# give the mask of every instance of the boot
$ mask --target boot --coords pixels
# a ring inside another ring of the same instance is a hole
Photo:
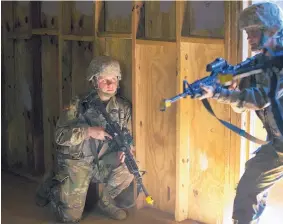
[[[109,194],[104,191],[106,190],[104,190],[101,198],[98,203],[98,208],[106,215],[113,219],[118,220],[123,220],[127,218],[127,215],[125,211],[121,209],[116,206],[113,200],[109,195]]]
[[[52,173],[50,173],[45,176],[42,183],[39,184],[41,185],[37,188],[36,192],[35,199],[36,204],[40,207],[43,207],[50,203],[50,197],[51,189],[55,184],[53,180],[52,179]]]

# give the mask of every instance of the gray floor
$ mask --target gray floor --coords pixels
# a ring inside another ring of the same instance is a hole
[[[1,224],[54,224],[52,215],[47,208],[41,208],[36,206],[34,202],[34,193],[37,186],[36,183],[25,178],[13,175],[13,174],[2,172],[2,204],[1,202],[2,211]],[[87,213],[85,218],[79,223],[84,224],[106,224],[115,223],[134,224],[132,223],[139,224],[145,223],[148,224],[171,224],[175,223],[172,216],[168,214],[157,211],[153,209],[143,209],[136,211],[131,211],[129,217],[126,221],[116,221],[109,219],[105,217],[100,214],[94,209],[94,211]],[[197,224],[197,222],[189,221],[179,223],[186,224]]]

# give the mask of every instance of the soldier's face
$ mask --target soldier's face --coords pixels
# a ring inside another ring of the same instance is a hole
[[[116,75],[117,74],[109,75],[109,74],[106,76],[99,76],[97,80],[98,88],[102,93],[109,94],[111,95],[116,93],[118,85],[118,79]]]
[[[247,29],[246,31],[247,35],[247,39],[251,48],[252,51],[257,51],[259,46],[262,34],[262,31],[259,29]]]

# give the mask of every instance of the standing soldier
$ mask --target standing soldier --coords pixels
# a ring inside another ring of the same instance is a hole
[[[248,110],[255,111],[262,122],[268,134],[269,144],[263,145],[258,149],[255,156],[246,162],[246,169],[238,185],[236,195],[234,202],[233,217],[235,224],[245,224],[256,223],[265,206],[265,201],[258,196],[262,195],[266,195],[267,190],[275,184],[279,179],[283,177],[283,83],[283,57],[281,56],[278,60],[265,69],[262,74],[253,75],[242,79],[237,90],[231,90],[220,87],[202,85],[203,90],[203,94],[199,99],[211,98],[216,100],[221,103],[230,104],[235,111],[240,113]],[[248,36],[248,40],[252,51],[258,51],[263,53],[267,57],[271,57],[283,52],[283,14],[280,8],[276,4],[268,2],[254,4],[242,11],[239,17],[239,26],[241,30],[245,30]]]
[[[126,212],[119,207],[114,203],[114,199],[125,189],[127,189],[132,182],[134,177],[129,172],[124,162],[125,154],[112,148],[110,143],[105,142],[106,138],[112,138],[106,131],[106,122],[104,118],[93,105],[87,108],[82,107],[95,97],[100,98],[103,103],[112,120],[117,121],[121,128],[126,128],[131,132],[131,104],[120,97],[116,96],[117,90],[121,76],[120,66],[118,62],[107,56],[100,56],[93,59],[90,64],[87,71],[87,79],[91,84],[92,88],[91,92],[74,98],[68,108],[64,109],[57,123],[55,134],[56,143],[62,147],[58,150],[56,160],[56,167],[40,186],[36,195],[36,201],[38,205],[44,206],[49,203],[58,220],[62,222],[77,222],[81,219],[85,204],[88,188],[91,181],[105,183],[101,198],[98,203],[100,210],[113,219],[122,220],[127,217]],[[102,148],[100,143],[104,143]]]

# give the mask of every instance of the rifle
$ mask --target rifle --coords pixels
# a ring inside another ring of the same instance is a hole
[[[120,128],[119,124],[111,119],[99,97],[95,96],[94,92],[88,96],[89,100],[89,105],[91,105],[95,108],[102,114],[105,119],[106,123],[106,129],[105,131],[112,136],[112,139],[107,139],[107,140],[112,142],[110,142],[111,146],[112,144],[116,145],[116,149],[123,151],[125,154],[125,163],[130,173],[134,175],[137,184],[138,192],[139,193],[143,191],[146,197],[146,201],[147,203],[152,205],[154,201],[153,200],[151,196],[149,194],[144,185],[142,179],[142,175],[146,172],[141,172],[139,169],[134,157],[131,152],[131,147],[130,147],[133,140],[133,139],[129,132],[126,128]]]
[[[196,81],[191,84],[189,84],[187,80],[183,80],[183,92],[171,98],[162,100],[160,110],[165,111],[169,107],[175,102],[182,98],[186,98],[188,96],[194,98],[199,95],[201,95],[203,91],[199,84],[210,85],[216,85],[220,83],[224,86],[227,86],[231,84],[232,80],[234,80],[245,77],[255,74],[261,73],[264,65],[264,59],[263,61],[260,53],[234,66],[229,64],[225,59],[221,58],[217,58],[211,63],[207,64],[206,69],[207,72],[211,72],[210,75]]]
[[[197,97],[198,95],[202,95],[202,89],[199,84],[209,85],[224,86],[228,86],[232,80],[234,80],[253,75],[258,74],[263,72],[263,70],[273,65],[277,65],[281,66],[283,61],[283,51],[281,51],[271,57],[265,56],[265,53],[261,53],[249,58],[242,62],[234,66],[227,63],[227,61],[222,58],[218,58],[213,61],[206,66],[206,71],[211,72],[209,76],[205,77],[190,84],[185,80],[183,80],[183,92],[171,98],[162,100],[160,110],[164,111],[173,103],[177,101],[182,98],[189,96],[193,98]],[[225,126],[240,135],[258,144],[266,144],[269,142],[258,139],[241,129],[229,123],[218,118],[214,113],[207,99],[203,99],[202,102],[205,107],[209,113],[217,119]],[[279,126],[282,128],[283,124],[282,118],[278,117]],[[273,103],[273,99],[271,99],[271,103]]]

